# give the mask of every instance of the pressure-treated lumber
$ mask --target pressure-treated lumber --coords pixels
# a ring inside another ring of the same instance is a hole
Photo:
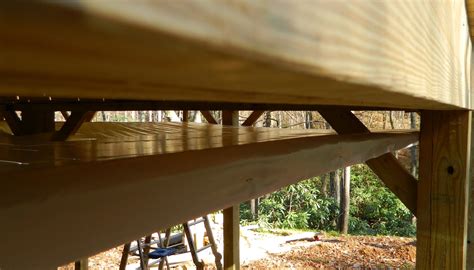
[[[416,265],[417,269],[466,269],[467,225],[469,162],[471,111],[424,111],[421,115],[420,160],[420,175],[418,188],[417,237],[417,256]]]
[[[470,151],[471,149],[470,168],[470,187],[468,215],[468,232],[467,256],[466,254],[467,260],[467,264],[466,269],[470,270],[474,269],[474,159],[472,153],[474,153],[474,148],[473,150],[474,144],[472,143],[474,140],[474,132],[472,132],[472,128],[474,127],[473,123],[474,119],[471,118],[471,146]]]
[[[208,123],[213,124],[217,124],[217,122],[213,116],[210,112],[211,111],[206,110],[202,110],[200,111],[201,113]]]
[[[68,111],[62,110],[60,112],[64,119],[67,120],[69,118],[70,114]]]
[[[242,126],[251,126],[255,124],[256,122],[265,111],[259,110],[255,110],[257,111],[253,111],[242,124]]]
[[[22,131],[21,120],[15,111],[9,110],[2,110],[1,112],[5,120],[8,125],[9,129],[11,130],[13,134],[18,135],[22,135]]]
[[[88,264],[88,259],[81,259],[83,260],[76,261],[74,264],[74,270],[87,270],[89,269]]]
[[[223,210],[223,269],[228,270],[240,270],[240,204],[236,204]],[[227,111],[222,111],[222,124],[224,125],[238,127],[239,125],[239,112],[226,110]]]
[[[260,117],[266,111],[260,110],[256,110],[252,112],[242,124],[242,126],[253,126]],[[253,198],[249,201],[252,217],[255,220],[258,215],[258,198]]]
[[[0,96],[20,96],[86,98],[204,101],[297,104],[319,104],[430,109],[471,108],[469,85],[470,59],[470,42],[464,1],[383,1],[373,0],[349,2],[318,0],[310,1],[231,1],[209,0],[187,2],[167,0],[143,1],[139,2],[80,0],[72,4],[68,1],[28,2],[27,8],[21,1],[0,1],[1,25]]]
[[[474,37],[474,0],[466,0],[466,7],[467,15],[469,26],[470,34],[472,40]]]
[[[185,123],[189,121],[189,111],[187,110],[183,110],[183,117],[182,122],[186,122]]]
[[[417,181],[399,162],[391,153],[387,153],[376,158],[366,161],[367,164],[373,171],[384,183],[401,201],[415,216],[417,212]],[[351,111],[345,110],[324,110],[322,109],[318,111],[331,126],[335,130],[340,134],[361,133],[369,133],[370,131]]]
[[[466,65],[469,69],[466,71],[468,83],[468,86],[471,90],[474,76],[474,73],[470,70],[472,70],[472,66],[474,62],[474,56],[472,53],[472,41],[474,38],[474,0],[465,0],[466,2],[466,9],[469,27],[470,36],[471,42],[467,48],[466,49],[466,62],[471,63]],[[471,91],[471,110],[474,105],[474,97],[472,94],[472,89]],[[473,261],[471,269],[474,269],[474,258]]]
[[[223,269],[228,270],[236,270],[240,269],[240,239],[240,212],[239,203],[223,210],[223,216],[224,228],[223,232],[224,242],[224,254],[223,258],[224,260]]]
[[[92,118],[93,117],[95,112],[83,111],[72,111],[71,113],[68,117],[65,122],[60,129],[54,133],[52,139],[55,141],[64,141],[70,136],[77,132],[77,131],[84,122],[89,122]]]
[[[373,111],[388,110],[391,108],[386,108],[362,106],[347,106],[329,105],[307,104],[288,104],[258,103],[216,102],[196,101],[162,100],[158,101],[150,100],[127,100],[107,99],[103,100],[91,99],[83,99],[79,100],[73,99],[57,99],[50,101],[39,101],[27,102],[10,98],[0,98],[0,110],[13,110],[20,111],[33,107],[39,110],[64,111],[80,110],[93,111],[125,111],[148,110],[173,110],[177,111],[184,110],[200,110],[198,111],[209,110],[213,111],[220,110],[239,110],[243,111],[248,110],[252,111],[256,110],[285,111],[316,111],[320,109],[348,109],[359,111]]]
[[[223,127],[218,125],[133,123],[119,124],[93,122],[83,124],[76,134],[64,142],[36,142],[31,138],[17,138],[4,135],[0,136],[0,179],[2,186],[0,190],[0,232],[0,247],[0,267],[6,269],[45,269],[90,256],[99,252],[173,225],[268,193],[295,182],[345,166],[356,164],[415,142],[419,135],[415,132],[402,132],[344,135],[312,130],[296,130],[246,127]],[[185,200],[177,200],[173,195],[180,193]],[[36,239],[34,245],[24,245],[32,239]],[[211,196],[204,196],[209,190],[213,191]]]
[[[54,132],[55,128],[54,115],[54,111],[46,110],[34,110],[30,107],[21,111],[21,119],[14,110],[0,109],[0,111],[13,134],[18,135],[27,135],[43,133],[49,133]]]

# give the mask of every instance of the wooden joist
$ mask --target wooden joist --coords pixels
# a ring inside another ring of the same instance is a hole
[[[188,2],[166,0],[140,2],[79,0],[71,4],[66,1],[45,2],[39,1],[25,3],[17,1],[1,1],[0,6],[1,25],[0,96],[22,96],[112,99],[163,100],[296,104],[318,104],[428,109],[471,108],[470,79],[470,42],[464,1],[384,1],[372,0],[343,3],[336,1],[317,0],[311,1],[231,1],[207,0]]]
[[[216,125],[131,123],[125,124],[85,123],[69,141],[36,144],[31,140],[0,136],[0,158],[2,162],[0,177],[2,184],[0,191],[0,232],[0,243],[9,243],[0,247],[0,267],[6,269],[45,269],[90,256],[104,250],[207,213],[219,210],[273,191],[292,183],[342,167],[362,162],[393,150],[402,148],[416,141],[418,137],[417,132],[404,132],[340,135],[312,130],[296,130],[261,128],[223,127]],[[173,197],[176,192],[187,200],[177,200]],[[210,187],[213,191],[212,197],[201,195],[208,194]],[[34,245],[24,245],[34,239]],[[168,192],[161,192],[165,187]],[[28,253],[28,260],[23,259]]]
[[[55,99],[51,101],[38,101],[26,102],[22,100],[18,101],[10,98],[8,99],[0,98],[0,110],[12,110],[21,111],[33,107],[40,110],[63,111],[83,110],[90,111],[124,111],[157,110],[173,110],[177,111],[184,110],[196,110],[200,111],[207,110],[215,111],[228,110],[253,111],[316,111],[320,109],[349,109],[359,111],[373,111],[390,110],[390,108],[361,106],[349,106],[306,104],[302,103],[298,104],[255,103],[221,102],[190,101],[168,100],[163,101],[145,100],[125,100],[107,99],[103,100],[91,99],[83,99],[79,100],[73,99]]]
[[[367,164],[384,183],[405,205],[415,216],[417,212],[417,181],[398,161],[391,153],[387,153],[376,158],[365,161]],[[363,133],[370,133],[370,131],[351,111],[345,110],[319,110],[318,112],[326,119],[333,129],[340,134]]]

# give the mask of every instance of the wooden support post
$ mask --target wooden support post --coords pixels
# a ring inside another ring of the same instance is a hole
[[[367,161],[366,163],[384,183],[405,205],[415,216],[417,212],[417,181],[398,161],[392,154],[388,153],[379,157]],[[340,134],[361,133],[369,133],[370,131],[351,111],[340,109],[341,110],[322,109],[317,111],[319,112],[331,126],[335,130]]]
[[[224,221],[223,229],[224,247],[223,251],[224,255],[224,269],[229,270],[240,269],[240,258],[239,243],[240,237],[239,222],[240,220],[239,205],[235,205],[223,210],[223,223]],[[223,125],[230,125],[237,126],[239,125],[238,120],[238,111],[223,111],[222,113]]]
[[[472,132],[472,128],[474,128],[474,117],[471,121],[471,143],[470,174],[470,187],[468,215],[468,225],[467,248],[467,265],[466,269],[470,270],[474,269],[474,159],[472,153],[474,153],[474,148],[473,150],[474,144],[472,143],[474,140],[474,132]],[[469,1],[473,3],[474,5],[474,1]]]
[[[262,116],[265,111],[261,110],[255,110],[257,111],[253,111],[250,116],[248,116],[246,120],[242,123],[242,126],[253,126],[260,116]],[[258,198],[254,198],[249,201],[252,217],[253,220],[256,220],[258,217]]]
[[[224,251],[223,249],[224,257],[224,269],[229,270],[240,269],[240,252],[239,248],[240,238],[239,222],[240,216],[239,209],[239,205],[236,205],[223,210],[224,222],[224,228],[223,232],[224,240]]]
[[[87,259],[83,259],[79,261],[77,261],[76,260],[75,265],[74,269],[77,270],[86,270],[90,269],[88,267],[88,259],[86,258]]]
[[[420,175],[418,187],[417,216],[417,269],[466,269],[467,228],[468,185],[470,146],[470,123],[471,113],[467,111],[424,111],[421,115],[420,164]]]
[[[183,110],[183,122],[188,122],[189,120],[189,111],[187,110]]]

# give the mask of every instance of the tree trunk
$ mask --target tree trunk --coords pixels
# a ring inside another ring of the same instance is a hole
[[[395,129],[394,121],[393,116],[393,111],[390,111],[389,114],[390,126],[391,124],[391,129]]]
[[[331,197],[332,195],[336,202],[337,207],[338,206],[340,205],[340,184],[339,186],[340,181],[339,174],[338,170],[334,171],[329,173],[330,183],[330,187]],[[332,225],[335,227],[337,227],[338,223],[338,219],[337,218],[332,221]]]
[[[312,129],[313,127],[313,121],[312,112],[310,111],[306,111],[305,114],[305,128],[308,129]]]
[[[331,194],[334,198],[338,206],[340,203],[340,180],[339,171],[337,170],[333,172],[330,172],[330,180]]]
[[[350,199],[350,178],[351,176],[350,167],[345,167],[343,171],[344,171],[344,174],[341,185],[341,193],[340,206],[340,210],[339,229],[342,234],[347,234],[348,232],[349,219]]]
[[[283,112],[279,111],[277,113],[277,127],[280,128],[282,127],[282,113]]]
[[[163,120],[163,112],[160,110],[156,112],[157,114],[156,113],[157,118],[156,118],[157,120],[155,121],[160,122]]]
[[[106,115],[104,111],[101,111],[102,121],[105,122],[107,121],[107,119]]]
[[[327,193],[327,182],[328,184],[327,178],[328,178],[327,174],[325,174],[320,176],[321,182],[321,192],[324,198],[326,198],[328,194]]]
[[[256,199],[251,199],[250,201],[250,205],[252,217],[253,220],[257,220],[258,218],[258,200],[259,202],[258,198],[254,198]]]
[[[264,127],[271,127],[271,111],[266,111],[265,116]]]

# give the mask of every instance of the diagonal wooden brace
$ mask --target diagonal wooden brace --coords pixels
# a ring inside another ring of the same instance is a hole
[[[252,126],[265,111],[261,110],[255,110],[257,111],[253,111],[242,124],[242,126]]]
[[[0,111],[1,114],[5,119],[9,127],[14,135],[23,135],[23,132],[21,120],[18,116],[15,111],[11,110],[4,110]]]
[[[57,141],[64,141],[70,136],[77,132],[78,128],[79,129],[83,122],[87,122],[91,121],[92,117],[94,116],[95,112],[85,111],[72,111],[70,115],[59,131],[57,131],[53,134],[52,139],[52,140]]]
[[[214,118],[210,112],[211,111],[206,110],[202,110],[200,111],[203,116],[207,121],[208,123],[213,124],[218,124],[216,120]]]
[[[384,183],[404,204],[415,216],[417,212],[417,193],[418,183],[417,179],[408,172],[390,152],[379,157],[366,161],[366,163],[372,170]],[[318,111],[321,115],[332,127],[338,134],[363,133],[370,133],[370,131],[351,111],[342,109],[323,109]]]

